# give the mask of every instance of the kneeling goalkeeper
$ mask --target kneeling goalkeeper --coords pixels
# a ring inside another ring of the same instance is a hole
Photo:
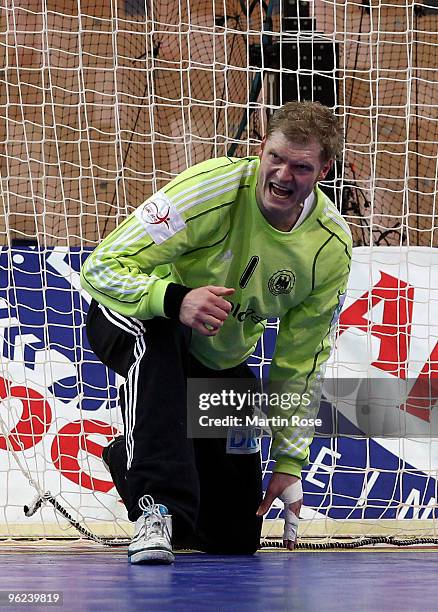
[[[187,169],[147,200],[97,247],[85,262],[81,275],[82,285],[93,297],[86,325],[90,345],[102,362],[125,378],[120,397],[125,429],[124,437],[111,444],[103,453],[132,521],[136,522],[134,538],[127,552],[131,563],[173,563],[172,540],[212,553],[251,554],[259,548],[262,518],[277,496],[285,503],[285,546],[294,548],[302,499],[301,470],[308,461],[311,436],[290,425],[274,427],[271,454],[275,466],[263,500],[259,445],[243,444],[240,451],[226,439],[188,439],[186,394],[187,378],[247,378],[253,376],[246,363],[264,330],[267,318],[278,317],[280,324],[269,376],[290,393],[310,394],[320,379],[332,345],[334,327],[348,279],[352,240],[344,220],[316,183],[324,179],[342,148],[342,130],[331,109],[314,102],[289,102],[273,113],[258,157],[211,159]],[[286,414],[315,417],[319,401],[313,401]],[[232,506],[235,518],[227,521]]]

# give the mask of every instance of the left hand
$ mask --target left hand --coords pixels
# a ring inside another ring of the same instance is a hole
[[[257,511],[258,516],[265,515],[270,509],[272,504],[277,497],[281,498],[284,492],[289,486],[299,482],[300,480],[298,477],[283,473],[278,472],[274,472],[271,478],[264,498]],[[299,513],[303,502],[302,493],[301,498],[291,503],[285,503],[285,509],[284,514],[285,522],[285,526],[283,538],[283,543],[286,548],[290,550],[294,549],[296,543],[298,526]]]

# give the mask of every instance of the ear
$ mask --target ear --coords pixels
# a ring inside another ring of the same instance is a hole
[[[261,158],[262,155],[264,150],[267,138],[268,137],[264,136],[260,144],[259,157]]]
[[[317,178],[318,181],[324,179],[332,167],[333,165],[333,160],[329,160],[328,162],[324,164],[324,165],[320,171]]]

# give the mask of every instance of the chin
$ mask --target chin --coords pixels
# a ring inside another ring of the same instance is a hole
[[[289,209],[294,207],[298,205],[296,201],[291,199],[283,200],[279,200],[275,199],[271,196],[266,202],[267,207],[269,207],[277,209]]]

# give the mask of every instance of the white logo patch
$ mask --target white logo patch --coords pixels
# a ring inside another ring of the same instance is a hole
[[[159,191],[137,208],[135,215],[157,245],[167,240],[185,227],[185,222],[175,208],[172,202],[164,192]]]

